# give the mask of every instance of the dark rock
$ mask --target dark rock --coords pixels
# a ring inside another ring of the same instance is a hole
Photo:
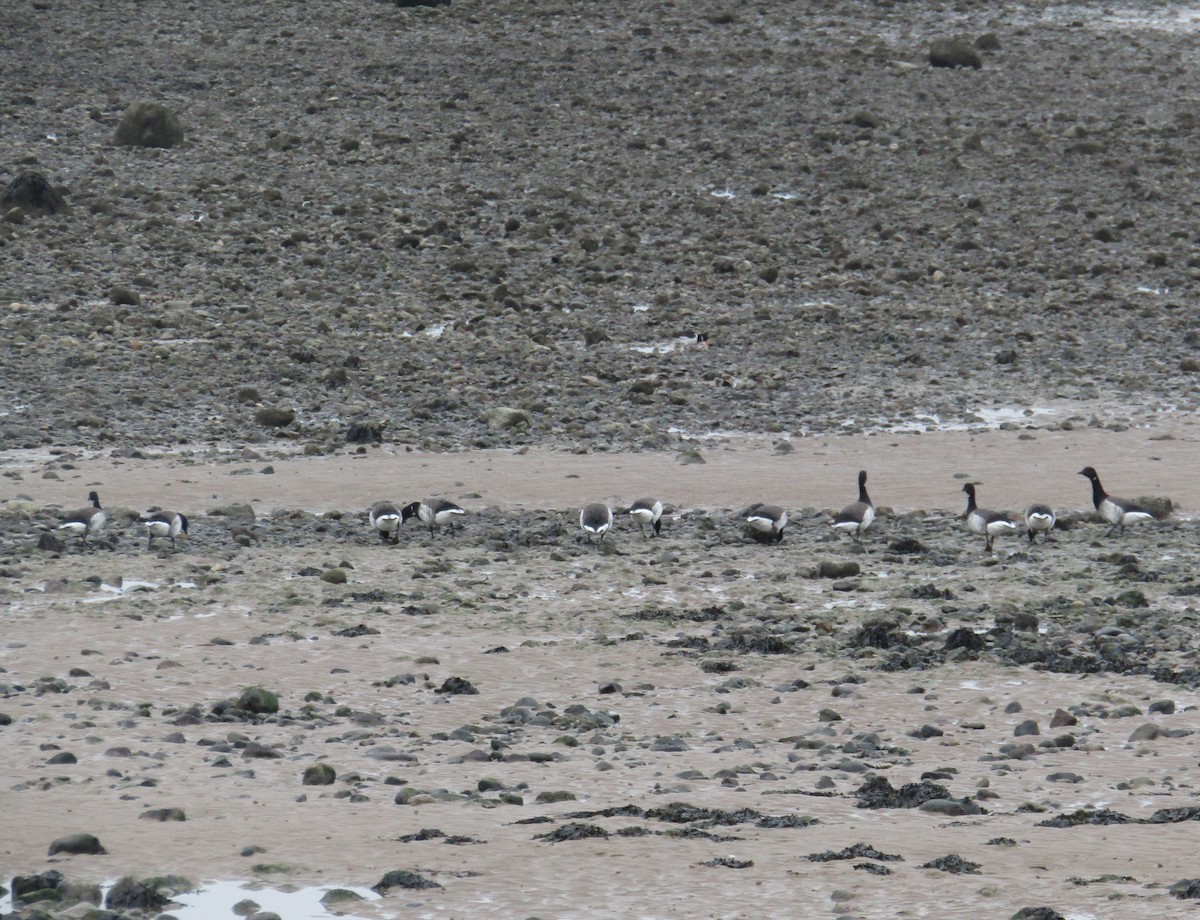
[[[913,555],[922,554],[928,552],[927,547],[914,537],[904,536],[891,541],[888,545],[889,552],[906,555]]]
[[[117,285],[111,288],[108,293],[108,300],[115,305],[127,305],[136,306],[141,304],[141,297],[138,292],[124,286]]]
[[[1181,899],[1195,899],[1200,898],[1200,879],[1186,879],[1175,883],[1168,889],[1170,894],[1175,897]]]
[[[453,695],[478,695],[479,692],[470,681],[459,677],[450,677],[444,681],[438,692]]]
[[[109,891],[105,901],[105,908],[119,911],[132,910],[160,911],[170,903],[170,899],[160,892],[155,880],[140,881],[129,875],[118,880]]]
[[[254,417],[256,423],[265,427],[285,427],[291,424],[295,419],[296,414],[294,409],[275,407],[264,407],[257,410]]]
[[[57,900],[61,898],[49,898],[39,895],[44,892],[59,893],[66,883],[64,876],[56,870],[51,870],[34,876],[16,876],[12,878],[11,887],[12,897],[15,907],[30,902],[50,899]]]
[[[1061,914],[1049,907],[1039,906],[1041,907],[1026,907],[1019,910],[1011,916],[1010,920],[1066,920]]]
[[[302,780],[302,785],[332,785],[336,779],[336,772],[334,768],[328,764],[322,763],[310,765],[305,769]]]
[[[278,698],[276,694],[261,687],[255,686],[244,689],[234,706],[238,709],[257,714],[273,714],[278,712],[279,706]]]
[[[320,580],[330,584],[346,584],[348,577],[347,572],[344,568],[338,567],[333,567],[322,571],[320,575]]]
[[[928,801],[939,799],[951,799],[950,791],[943,786],[926,781],[906,784],[898,789],[893,788],[889,781],[880,775],[869,780],[853,793],[857,798],[857,806],[861,808],[915,808]]]
[[[861,648],[874,648],[887,649],[897,643],[897,625],[893,620],[875,619],[865,622],[857,631],[855,637],[851,640],[854,647]]]
[[[17,174],[8,184],[0,195],[0,212],[7,212],[13,208],[19,208],[24,215],[53,215],[67,211],[67,205],[62,194],[52,186],[44,176],[35,172],[25,171]]]
[[[171,148],[183,143],[184,133],[178,118],[162,104],[150,101],[139,101],[131,105],[123,114],[117,126],[114,136],[114,143],[119,146],[133,146],[149,148]]]
[[[1027,719],[1018,724],[1014,729],[1014,736],[1018,737],[1025,736],[1035,736],[1040,735],[1040,731],[1036,721],[1031,719]]]
[[[77,833],[55,839],[49,847],[48,855],[52,856],[61,852],[71,854],[103,855],[107,853],[97,837],[88,833]]]
[[[971,652],[978,652],[983,650],[986,644],[985,638],[968,627],[963,626],[953,630],[947,637],[943,647],[946,652],[961,648]]]
[[[976,69],[981,69],[982,61],[977,51],[971,44],[957,39],[945,38],[938,38],[931,43],[929,54],[929,62],[933,67],[954,68],[968,67]]]
[[[373,444],[382,443],[384,422],[366,422],[360,421],[349,424],[346,435],[346,442],[353,444]]]
[[[50,758],[47,762],[50,765],[69,765],[78,763],[77,757],[73,753],[64,751],[57,754]]]
[[[990,52],[997,51],[1001,48],[1000,40],[994,31],[981,34],[977,37],[974,43],[976,49],[980,51]]]
[[[380,881],[371,889],[379,894],[384,895],[394,888],[399,888],[409,890],[419,890],[441,888],[441,885],[416,873],[405,870],[394,870],[386,873]]]
[[[1053,715],[1050,724],[1050,728],[1056,728],[1072,726],[1078,724],[1078,719],[1072,714],[1063,709],[1058,708]]]

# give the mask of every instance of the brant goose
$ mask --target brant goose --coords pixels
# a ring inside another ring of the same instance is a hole
[[[776,543],[782,542],[784,530],[788,522],[788,513],[779,506],[759,504],[753,507],[751,511],[747,514],[746,521],[755,533],[755,538],[765,542]]]
[[[976,504],[976,494],[975,485],[971,483],[966,483],[961,491],[967,493],[968,501],[965,516],[967,526],[970,531],[985,536],[985,551],[991,551],[993,547],[993,541],[997,534],[1014,532],[1018,528],[1004,513],[978,508]]]
[[[372,528],[378,531],[382,543],[390,541],[394,544],[399,542],[399,528],[402,522],[401,512],[394,503],[387,501],[379,501],[372,506],[369,512],[369,522]]]
[[[413,502],[402,509],[402,522],[406,522],[410,518],[415,516],[428,527],[432,537],[435,529],[445,526],[452,532],[455,528],[456,519],[466,513],[463,508],[449,501],[441,499],[429,499],[422,502]]]
[[[661,529],[661,519],[663,508],[661,501],[651,498],[640,498],[634,501],[629,511],[630,516],[637,522],[642,533],[645,537],[645,525],[651,525],[654,536],[659,536]]]
[[[876,516],[875,508],[868,495],[866,488],[867,471],[859,471],[858,478],[859,496],[857,501],[843,508],[835,517],[831,526],[840,531],[847,532],[856,543],[861,542],[861,536],[872,524]]]
[[[87,497],[92,506],[73,511],[64,517],[57,529],[65,536],[79,536],[82,542],[86,545],[88,535],[97,536],[102,529],[106,521],[106,515],[102,508],[96,491],[90,491]]]
[[[1101,517],[1112,525],[1105,536],[1110,536],[1115,532],[1122,533],[1126,525],[1147,521],[1153,519],[1153,514],[1133,501],[1106,494],[1094,467],[1088,466],[1078,473],[1091,481],[1094,505]]]
[[[601,542],[613,523],[613,513],[606,503],[590,503],[583,508],[580,513],[580,527],[587,536],[589,543],[594,535],[599,535]]]
[[[172,550],[176,549],[176,537],[182,534],[187,537],[189,524],[187,517],[181,513],[166,511],[159,511],[150,514],[145,523],[148,533],[147,549],[151,549],[154,538],[168,538],[171,542]]]
[[[1035,503],[1026,508],[1024,515],[1028,538],[1030,543],[1034,543],[1037,533],[1043,533],[1043,543],[1048,539],[1049,533],[1054,527],[1056,520],[1056,516],[1053,510],[1045,504]]]

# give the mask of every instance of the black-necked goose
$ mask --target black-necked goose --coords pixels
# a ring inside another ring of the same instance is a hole
[[[653,535],[658,536],[661,530],[661,520],[663,509],[661,501],[651,498],[639,498],[633,502],[628,513],[637,522],[642,533],[645,537],[645,526],[649,525],[652,529]]]
[[[57,529],[66,536],[79,536],[82,542],[86,544],[88,536],[97,536],[103,528],[106,521],[106,514],[102,508],[96,491],[91,491],[88,496],[91,506],[73,511],[65,516]]]
[[[1153,513],[1130,500],[1110,495],[1106,493],[1094,468],[1089,465],[1079,472],[1091,481],[1094,505],[1101,517],[1112,525],[1105,536],[1110,536],[1115,532],[1123,532],[1125,526],[1153,519]]]
[[[747,524],[767,542],[776,543],[782,542],[785,528],[788,522],[788,514],[784,509],[778,506],[760,504],[753,507],[746,517]]]
[[[1029,542],[1034,543],[1037,533],[1043,533],[1043,543],[1048,539],[1049,533],[1054,527],[1056,520],[1056,516],[1053,510],[1045,504],[1036,503],[1030,505],[1025,509],[1024,518]]]
[[[607,504],[598,502],[589,504],[582,508],[579,520],[581,529],[587,536],[589,542],[597,534],[602,542],[605,535],[611,527],[613,522],[613,513]]]
[[[415,516],[428,527],[431,537],[437,528],[445,527],[452,532],[455,528],[456,521],[465,514],[464,509],[452,502],[442,499],[428,499],[421,502],[413,502],[402,509],[402,521],[406,522],[409,518]]]
[[[1000,534],[1014,532],[1018,526],[1003,513],[977,507],[975,485],[967,482],[962,489],[968,497],[965,519],[968,529],[972,532],[985,536],[985,551],[992,551],[994,537]]]
[[[379,534],[381,542],[399,543],[399,528],[403,521],[399,508],[393,503],[389,501],[379,501],[372,506],[369,512],[369,523]]]
[[[181,513],[168,511],[160,511],[150,514],[145,523],[148,533],[147,549],[151,548],[155,538],[168,538],[171,542],[172,549],[176,549],[176,538],[181,535],[187,536],[189,524],[187,517]]]
[[[867,471],[859,471],[858,478],[859,496],[857,501],[843,508],[835,517],[831,526],[840,531],[848,533],[856,543],[861,541],[862,534],[871,526],[876,516],[875,508],[868,495],[866,487],[867,477]]]

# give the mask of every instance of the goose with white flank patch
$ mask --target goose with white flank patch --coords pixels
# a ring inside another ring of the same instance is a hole
[[[661,501],[651,498],[639,498],[632,503],[629,513],[633,520],[638,523],[640,530],[645,537],[645,528],[648,524],[652,529],[653,536],[659,536],[661,529],[661,520],[663,509]]]
[[[765,542],[776,543],[782,542],[785,528],[788,522],[788,514],[782,507],[771,505],[760,504],[752,507],[746,518],[746,522],[755,533],[755,538]]]
[[[369,512],[369,522],[371,527],[379,533],[381,542],[399,543],[399,528],[402,522],[401,512],[395,504],[389,501],[379,501],[372,506]]]
[[[1153,513],[1131,500],[1110,495],[1103,489],[1097,473],[1093,467],[1088,466],[1079,472],[1091,481],[1094,505],[1101,517],[1111,525],[1105,536],[1110,536],[1115,532],[1121,533],[1126,525],[1153,520]]]
[[[1055,525],[1056,516],[1053,510],[1045,504],[1036,503],[1030,505],[1025,509],[1024,518],[1029,542],[1034,543],[1038,533],[1043,534],[1043,543],[1047,540],[1050,532]]]
[[[1003,513],[977,507],[975,484],[966,483],[962,490],[969,497],[964,517],[968,528],[971,532],[985,536],[985,551],[992,551],[994,538],[998,535],[1015,532],[1018,526]]]
[[[445,527],[453,533],[456,523],[465,513],[464,509],[452,502],[442,499],[428,499],[421,502],[413,502],[403,508],[402,513],[402,523],[415,516],[428,527],[431,537],[436,529]]]
[[[159,511],[150,514],[145,523],[148,533],[147,549],[152,548],[154,538],[165,538],[170,539],[173,551],[176,547],[176,538],[180,536],[188,536],[189,523],[187,517],[181,513],[169,511]]]
[[[831,526],[840,531],[848,533],[856,544],[860,542],[862,535],[872,524],[876,516],[875,508],[869,497],[866,487],[867,477],[867,471],[859,471],[858,478],[859,496],[857,501],[843,508],[835,517]]]
[[[579,520],[580,527],[590,543],[593,537],[598,535],[601,542],[613,523],[613,515],[609,506],[604,503],[597,502],[588,504],[581,509]]]
[[[88,496],[91,506],[82,508],[71,512],[64,517],[57,530],[65,536],[78,536],[85,545],[89,536],[97,536],[104,527],[106,520],[106,514],[102,508],[96,491],[91,491]]]

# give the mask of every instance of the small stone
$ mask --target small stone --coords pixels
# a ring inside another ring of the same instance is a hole
[[[118,285],[111,288],[108,293],[108,297],[111,303],[115,305],[140,305],[141,301],[141,297],[139,293],[125,286]]]
[[[982,65],[982,60],[974,47],[966,42],[960,40],[948,38],[939,38],[932,42],[929,53],[929,61],[932,66],[946,68],[956,68],[969,67],[975,69],[980,69]]]
[[[1014,736],[1018,737],[1023,736],[1040,735],[1040,731],[1037,722],[1031,719],[1023,721],[1016,726],[1014,730]]]
[[[1168,733],[1160,726],[1153,723],[1145,723],[1133,731],[1129,737],[1128,742],[1152,741],[1162,737]]]
[[[150,101],[134,102],[123,114],[114,133],[114,143],[119,146],[134,146],[148,148],[171,148],[183,143],[184,133],[178,118],[162,104]]]
[[[323,570],[320,575],[320,580],[327,583],[334,584],[347,584],[347,571],[343,568],[335,567],[329,569]]]
[[[256,423],[265,427],[285,427],[291,424],[295,419],[295,409],[272,407],[263,407],[256,411],[254,418]]]
[[[836,579],[847,578],[857,576],[862,572],[859,563],[852,561],[822,561],[818,567],[819,577]]]
[[[1078,724],[1078,719],[1072,714],[1061,708],[1057,708],[1049,723],[1051,728],[1056,728],[1072,726]]]
[[[500,430],[524,428],[529,428],[532,423],[532,418],[529,412],[522,409],[507,407],[493,407],[486,412],[485,419],[490,430]]]

